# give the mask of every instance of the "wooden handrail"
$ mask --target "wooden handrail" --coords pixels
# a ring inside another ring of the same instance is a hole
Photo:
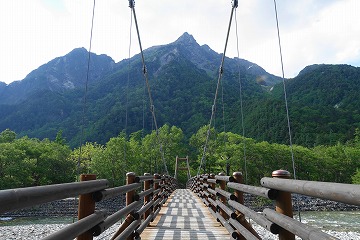
[[[341,184],[274,178],[280,176],[279,172],[288,175],[285,171],[276,171],[273,178],[261,178],[262,187],[246,185],[241,182],[241,173],[236,173],[232,176],[216,175],[210,174],[198,176],[191,178],[186,185],[199,196],[212,214],[229,232],[232,236],[241,239],[260,239],[260,237],[246,220],[245,216],[250,218],[264,228],[275,234],[279,234],[279,239],[290,239],[296,235],[304,239],[337,239],[326,233],[292,219],[291,193],[295,193],[337,201],[360,206],[360,185]],[[73,238],[87,232],[92,234],[84,234],[86,240],[99,235],[107,229],[124,218],[127,218],[112,239],[132,239],[137,238],[160,211],[161,206],[176,188],[176,180],[170,176],[150,175],[139,176],[129,172],[127,185],[112,188],[108,188],[109,182],[105,179],[73,183],[60,184],[37,187],[4,190],[0,190],[0,213],[8,212],[52,201],[79,195],[92,196],[94,202],[101,201],[127,193],[127,205],[108,217],[105,211],[95,212],[73,224],[69,225],[63,229],[46,237],[45,239],[59,239],[68,237]],[[263,213],[259,213],[244,205],[243,193],[264,197],[276,201],[277,210],[263,209]]]
[[[243,235],[238,237],[241,239],[258,237],[251,231],[244,231],[244,229],[249,230],[246,222],[243,222],[245,215],[272,233],[279,235],[279,239],[292,239],[296,235],[304,239],[338,239],[319,230],[304,224],[292,218],[291,193],[295,193],[360,206],[360,185],[318,182],[310,181],[294,180],[278,177],[286,177],[290,175],[286,170],[273,171],[273,178],[261,178],[261,187],[246,185],[238,181],[235,172],[233,178],[229,176],[217,175],[212,178],[208,175],[195,176],[188,181],[187,186],[201,198],[212,214],[232,235],[234,230]],[[277,209],[274,211],[265,208],[263,213],[259,213],[244,205],[240,193],[246,193],[262,197],[276,201]],[[227,189],[223,188],[225,181]],[[229,225],[233,227],[230,230]],[[291,214],[287,215],[290,210]]]
[[[121,239],[131,236],[139,236],[146,227],[156,216],[159,212],[162,205],[170,195],[177,187],[177,183],[175,179],[169,176],[161,176],[157,174],[152,175],[137,176],[133,173],[128,173],[131,179],[127,185],[112,188],[108,188],[109,184],[109,180],[103,179],[72,183],[68,183],[26,188],[0,190],[0,213],[4,213],[25,208],[34,206],[40,204],[77,196],[90,196],[94,202],[98,202],[118,196],[125,193],[127,194],[127,205],[108,217],[105,211],[97,211],[82,219],[44,238],[47,239],[72,239],[81,235],[83,239],[93,239],[93,236],[98,236],[107,229],[115,224],[125,217],[130,220],[129,224],[119,231],[118,236],[114,236],[113,239]],[[144,203],[135,199],[144,198]],[[81,208],[87,208],[86,204]],[[142,190],[140,186],[144,186]]]
[[[109,186],[109,181],[105,179],[98,179],[100,180],[95,180],[83,182],[69,183],[49,185],[44,186],[21,188],[14,189],[0,190],[0,213],[3,213],[21,209],[53,201],[90,193],[105,189]]]
[[[327,182],[306,181],[300,180],[290,180],[270,178],[262,178],[261,181],[262,186],[273,189],[295,193],[334,201],[354,205],[360,206],[360,185],[352,184],[333,183]]]

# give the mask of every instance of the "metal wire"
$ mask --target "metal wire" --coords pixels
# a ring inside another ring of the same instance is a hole
[[[285,105],[286,110],[287,122],[289,138],[289,143],[291,155],[293,172],[294,179],[297,179],[296,173],[296,169],[294,155],[292,139],[291,127],[289,113],[289,109],[288,105],[286,88],[285,79],[284,69],[283,58],[281,41],[280,34],[279,24],[277,7],[276,0],[274,0],[274,6],[276,19],[277,33],[278,37],[278,41],[280,57],[282,74],[283,89],[284,93]],[[298,212],[300,223],[301,221],[300,208],[299,203],[299,199],[297,196],[298,208]]]
[[[238,72],[239,92],[240,103],[241,123],[242,128],[243,144],[243,149],[244,161],[245,179],[245,183],[248,184],[248,180],[247,163],[246,148],[245,129],[244,122],[243,103],[242,88],[241,77],[240,64],[238,61]],[[238,60],[240,57],[239,44],[238,27],[236,11],[235,10],[235,14],[236,34],[236,38],[237,54]]]
[[[79,155],[77,163],[77,181],[79,181],[80,169],[81,162],[82,156],[82,147],[84,139],[85,131],[86,118],[87,106],[87,98],[88,86],[89,78],[90,66],[91,52],[92,44],[93,30],[94,24],[95,10],[95,6],[96,0],[94,0],[93,3],[92,15],[91,26],[89,43],[89,47],[87,63],[87,69],[85,85],[84,97],[83,101],[83,105],[82,120],[80,138]],[[72,220],[74,221],[75,216]],[[76,199],[74,199],[75,203]]]
[[[206,138],[203,150],[203,154],[200,163],[197,173],[198,176],[200,174],[200,170],[203,166],[204,170],[206,167],[206,159],[207,147],[209,142],[211,126],[215,116],[217,98],[221,81],[223,73],[223,67],[226,54],[227,47],[232,20],[234,9],[236,9],[237,5],[238,4],[233,4],[231,11],[230,19],[227,32],[226,38],[225,45],[221,61],[217,83],[216,91],[215,92],[214,99],[212,107],[212,111],[210,119],[208,126],[208,129]]]
[[[129,6],[132,10],[135,24],[137,32],[138,39],[141,55],[142,62],[143,68],[143,75],[146,83],[148,95],[149,96],[150,108],[155,126],[158,143],[160,147],[159,148],[164,167],[164,171],[168,176],[168,171],[166,163],[165,156],[163,150],[162,143],[159,136],[159,131],[156,119],[155,108],[150,88],[150,85],[148,79],[147,69],[145,64],[145,60],[142,47],[140,35],[136,15],[134,3],[132,0],[129,0]]]
[[[131,65],[131,55],[132,37],[132,12],[131,10],[130,18],[130,22],[129,39],[128,58],[128,73],[126,86],[126,90],[125,92],[126,96],[125,123],[125,127],[124,132],[125,132],[124,151],[124,160],[125,166],[123,170],[126,173],[128,171],[127,166],[126,153],[127,151],[126,146],[128,122],[128,116],[129,96],[128,92],[129,92],[130,73]]]

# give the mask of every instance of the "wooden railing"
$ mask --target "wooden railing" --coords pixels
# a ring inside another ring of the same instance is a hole
[[[118,230],[111,239],[132,239],[139,236],[146,227],[155,217],[159,212],[162,205],[170,195],[177,187],[177,183],[175,179],[169,176],[165,176],[145,174],[142,176],[138,176],[133,172],[127,173],[127,184],[123,186],[113,188],[109,188],[109,181],[105,179],[96,180],[96,175],[81,175],[81,182],[32,187],[2,190],[0,192],[0,214],[30,207],[40,204],[62,199],[79,196],[78,213],[78,221],[44,238],[47,240],[57,240],[70,239],[87,240],[99,235],[107,229],[125,218]],[[126,193],[126,206],[122,208],[110,216],[103,210],[95,211],[95,206],[97,202],[116,197]]]
[[[226,228],[233,238],[238,239],[261,239],[261,237],[252,227],[245,217],[249,218],[267,230],[274,234],[278,234],[278,238],[282,240],[288,240],[295,239],[295,235],[303,239],[338,239],[325,233],[320,230],[293,219],[293,210],[291,193],[293,193],[335,201],[353,205],[360,206],[360,185],[294,180],[289,179],[290,173],[283,170],[277,170],[272,173],[273,178],[265,177],[261,179],[261,187],[242,184],[242,173],[236,172],[231,176],[208,174],[194,177],[188,181],[187,187],[195,192],[209,208],[213,216]],[[249,207],[244,205],[244,193],[263,197],[275,201],[275,211],[265,207],[260,214]]]
[[[237,172],[230,176],[208,174],[194,177],[188,181],[187,187],[195,192],[202,200],[212,214],[227,230],[234,239],[262,239],[252,226],[245,218],[249,218],[273,234],[278,234],[279,239],[295,239],[295,234],[303,239],[337,239],[320,230],[293,219],[292,193],[321,198],[353,205],[360,206],[360,185],[305,181],[288,179],[290,175],[287,171],[280,170],[272,172],[273,178],[266,177],[261,179],[261,187],[242,184],[242,174]],[[0,214],[34,206],[40,204],[62,199],[79,196],[78,213],[78,221],[44,238],[45,239],[70,239],[87,240],[99,235],[115,224],[125,219],[111,239],[138,239],[140,235],[159,212],[162,205],[170,195],[177,187],[176,181],[173,177],[147,174],[137,177],[135,173],[127,173],[127,185],[113,188],[109,188],[109,182],[105,179],[96,180],[96,175],[81,175],[81,182],[4,190],[0,190]],[[244,205],[244,193],[266,198],[274,201],[276,207],[275,211],[265,207],[260,213]],[[126,194],[126,207],[119,206],[120,210],[109,216],[103,210],[95,211],[96,203],[105,200]]]

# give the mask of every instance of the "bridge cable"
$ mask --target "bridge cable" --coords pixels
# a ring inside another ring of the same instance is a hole
[[[130,14],[130,19],[129,38],[128,57],[128,71],[126,87],[125,94],[126,101],[125,110],[125,128],[124,130],[125,136],[123,148],[124,156],[124,167],[123,172],[124,170],[125,174],[128,172],[127,165],[127,145],[126,147],[127,141],[127,137],[128,119],[128,115],[129,97],[129,93],[128,95],[129,89],[130,76],[131,64],[131,57],[132,37],[132,11]],[[125,177],[124,180],[125,182]]]
[[[285,79],[284,69],[283,58],[281,41],[279,24],[277,7],[276,0],[274,0],[274,5],[276,21],[278,40],[279,50],[280,56],[282,75],[283,89],[284,93],[285,105],[286,110],[287,122],[289,138],[289,143],[291,155],[293,172],[294,177],[295,181],[297,178],[296,173],[296,169],[294,155],[292,139],[291,128],[289,113],[289,109],[288,105],[286,88]],[[299,202],[299,197],[297,197],[298,212],[300,223],[301,221],[300,209]]]
[[[150,111],[151,111],[156,130],[157,139],[160,146],[160,152],[161,156],[164,166],[165,173],[168,175],[168,171],[165,159],[162,142],[161,141],[159,135],[159,131],[156,119],[155,108],[152,97],[149,83],[148,78],[147,69],[145,64],[145,60],[142,47],[140,35],[136,16],[135,9],[135,1],[133,0],[129,0],[129,6],[132,10],[135,24],[137,32],[138,39],[140,50],[143,67],[143,73],[146,84],[149,97],[150,107]]]
[[[226,52],[229,36],[233,14],[238,5],[238,0],[233,0],[232,2],[232,6],[229,24],[228,27],[226,38],[225,45],[221,61],[217,83],[214,99],[212,107],[212,111],[210,119],[208,126],[207,134],[203,150],[203,154],[201,160],[198,170],[197,175],[199,175],[201,167],[206,168],[205,162],[206,160],[207,146],[209,142],[210,132],[212,123],[215,116],[215,112],[217,99],[219,88],[223,73],[223,68]]]
[[[87,105],[87,98],[88,88],[89,76],[90,68],[91,50],[92,46],[93,28],[94,24],[95,8],[95,4],[96,0],[93,1],[92,15],[91,26],[89,44],[89,48],[87,62],[87,68],[85,86],[83,101],[83,107],[82,118],[81,129],[79,145],[80,144],[79,150],[79,154],[77,164],[77,176],[76,178],[78,182],[79,180],[80,170],[82,155],[82,147],[84,139],[85,131],[85,126],[87,110],[86,111]],[[74,208],[76,208],[77,203],[75,197],[74,202]],[[75,217],[73,217],[73,222],[75,221]]]
[[[242,135],[244,140],[243,141],[243,150],[244,160],[245,180],[245,184],[248,184],[248,178],[247,165],[246,146],[245,130],[244,121],[243,105],[242,86],[241,79],[240,62],[238,61],[238,76],[239,88],[240,108],[241,117]],[[239,44],[238,28],[237,15],[235,10],[235,15],[236,33],[236,37],[237,55],[238,60],[240,57]],[[245,72],[245,76],[246,78],[246,74]]]
[[[145,121],[146,115],[145,111],[146,107],[146,86],[144,81],[143,96],[142,102],[143,107],[142,118],[142,133],[141,137],[142,141],[144,140],[145,136]],[[142,157],[143,159],[141,165],[141,172],[143,172],[145,173],[144,169],[145,167],[145,161],[144,157],[145,151],[144,147],[142,147]],[[151,170],[151,167],[150,168]]]
[[[224,147],[224,151],[226,154],[227,141],[226,124],[225,117],[225,113],[224,96],[224,89],[222,81],[221,84],[221,94],[222,110],[222,114],[223,128],[224,138],[223,136]],[[225,165],[226,171],[226,175],[228,175],[230,174],[229,171],[230,168],[229,157],[226,156],[226,167]]]
[[[77,168],[78,174],[79,175],[81,161],[82,153],[82,149],[84,134],[85,130],[84,129],[86,115],[87,99],[88,86],[89,78],[90,66],[91,50],[92,46],[93,28],[94,24],[95,8],[95,4],[96,0],[94,0],[93,3],[92,17],[91,26],[90,36],[89,45],[88,57],[87,62],[87,72],[86,76],[85,89],[83,103],[82,123],[81,126],[80,145],[79,152],[79,156],[77,164]]]

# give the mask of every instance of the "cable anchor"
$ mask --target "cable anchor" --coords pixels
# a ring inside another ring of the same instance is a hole
[[[220,74],[224,74],[223,73],[224,69],[223,71],[223,66],[220,66],[219,71]]]
[[[134,8],[135,4],[135,0],[129,0],[129,6],[130,8]]]
[[[238,6],[238,0],[232,0],[232,6],[233,8],[237,8]]]

